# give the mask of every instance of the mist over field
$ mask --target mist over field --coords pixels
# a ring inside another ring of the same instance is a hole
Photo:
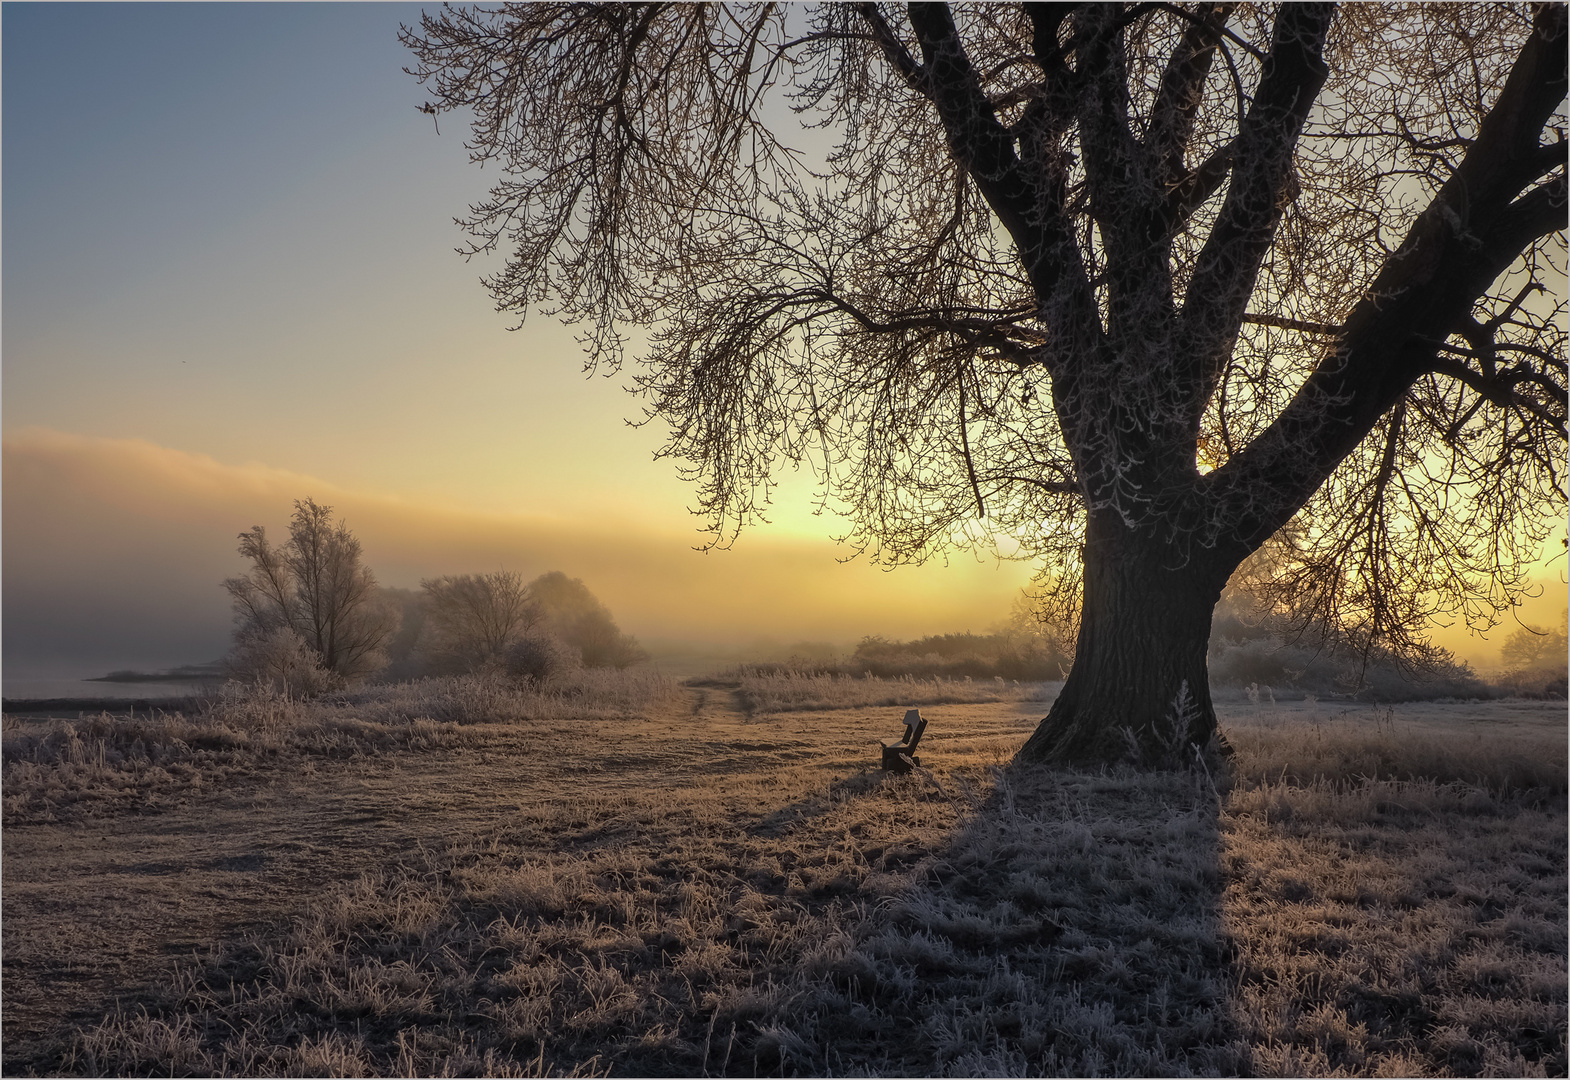
[[[34,428],[7,435],[4,445],[4,647],[6,677],[91,677],[119,668],[154,670],[214,660],[229,648],[232,626],[229,602],[218,583],[239,570],[235,535],[258,522],[281,536],[291,501],[308,494],[335,507],[365,543],[366,559],[382,585],[416,589],[421,577],[508,568],[530,577],[554,569],[583,579],[658,658],[773,658],[793,642],[816,641],[848,647],[867,635],[898,638],[987,629],[1005,620],[1030,567],[969,560],[886,572],[861,561],[839,563],[844,553],[829,542],[748,534],[733,550],[702,553],[692,549],[702,537],[651,530],[635,520],[589,522],[545,515],[487,514],[341,490],[323,480],[261,465],[231,465],[138,440],[97,439]],[[1490,641],[1439,627],[1434,638],[1480,670],[1498,664],[1498,640],[1516,627],[1508,618]],[[1518,613],[1523,622],[1552,627],[1565,605],[1565,585],[1548,577],[1542,597]]]
[[[621,422],[638,411],[616,379],[583,379],[574,330],[542,317],[514,336],[474,278],[487,267],[453,257],[452,217],[485,191],[490,178],[470,167],[459,128],[421,114],[396,27],[419,11],[360,5],[18,5],[7,9],[5,84],[6,205],[4,658],[7,679],[28,671],[80,675],[212,661],[230,646],[231,614],[219,583],[239,569],[235,535],[258,522],[280,531],[296,498],[331,503],[365,543],[366,561],[383,585],[416,588],[422,576],[507,569],[579,576],[657,656],[663,645],[719,646],[730,656],[762,639],[784,646],[804,639],[850,646],[868,634],[902,638],[988,629],[1006,617],[1031,565],[956,560],[888,575],[831,543],[845,521],[816,516],[803,475],[780,476],[793,501],[729,552],[693,553],[702,537],[682,508],[695,497],[668,460],[651,461],[664,432]],[[1484,670],[1516,623],[1509,615],[1486,642],[1456,626],[1433,628],[1434,641]],[[1545,593],[1515,613],[1532,626],[1555,626],[1566,596],[1564,558],[1546,567]]]
[[[235,536],[255,523],[282,537],[292,500],[309,495],[331,506],[364,543],[366,561],[382,585],[416,589],[423,577],[507,568],[529,577],[555,569],[582,580],[613,609],[621,625],[656,652],[736,654],[755,644],[763,652],[801,639],[851,645],[865,635],[908,637],[970,629],[979,632],[1005,619],[1029,568],[969,560],[886,573],[862,560],[846,564],[832,543],[749,535],[731,551],[693,551],[702,537],[657,531],[632,520],[587,522],[551,516],[486,514],[346,491],[321,480],[259,465],[233,466],[137,440],[108,440],[34,429],[8,435],[4,445],[4,644],[7,678],[38,673],[97,675],[114,668],[158,669],[213,660],[228,650],[232,625],[229,599],[219,584],[242,568]]]

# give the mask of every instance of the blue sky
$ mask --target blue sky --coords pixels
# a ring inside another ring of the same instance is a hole
[[[584,390],[573,373],[571,335],[545,320],[513,336],[476,283],[479,272],[451,252],[460,238],[450,219],[483,190],[487,178],[467,163],[458,129],[437,137],[414,80],[403,74],[398,22],[417,18],[418,7],[369,5],[157,5],[7,5],[5,9],[5,419],[8,429],[31,425],[143,438],[232,460],[331,473],[342,482],[488,504],[541,494],[513,462],[534,456],[519,430],[561,419],[562,390],[585,412],[614,421],[630,406],[610,385]],[[544,397],[559,405],[542,415]]]

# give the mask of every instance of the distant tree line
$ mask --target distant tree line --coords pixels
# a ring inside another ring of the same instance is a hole
[[[309,695],[371,677],[390,681],[475,673],[548,684],[581,667],[628,667],[649,657],[582,581],[555,570],[527,581],[515,571],[446,575],[424,580],[419,590],[382,588],[362,559],[361,544],[329,508],[308,499],[296,502],[286,540],[274,545],[261,525],[240,534],[239,553],[252,563],[246,574],[225,581],[236,615],[234,646],[227,660],[228,675]],[[1500,690],[1534,696],[1565,696],[1567,631],[1522,627],[1503,643],[1504,673],[1492,688],[1444,648],[1400,654],[1282,602],[1272,584],[1293,540],[1289,529],[1240,568],[1217,605],[1208,659],[1211,683],[1384,700],[1490,696]],[[1026,597],[1005,626],[988,634],[952,633],[899,641],[867,636],[848,657],[794,657],[783,667],[892,678],[908,676],[1046,681],[1062,679],[1074,662],[1074,637],[1062,627],[1034,618]]]
[[[1376,701],[1432,700],[1438,698],[1478,698],[1495,696],[1495,692],[1467,665],[1442,648],[1428,645],[1421,655],[1398,654],[1383,645],[1356,645],[1337,632],[1325,633],[1322,627],[1303,628],[1280,616],[1261,617],[1249,609],[1247,598],[1224,596],[1217,606],[1207,662],[1212,686],[1269,687],[1276,693],[1352,697]]]
[[[1377,645],[1370,648],[1322,625],[1301,625],[1289,613],[1262,611],[1258,599],[1241,586],[1225,595],[1217,608],[1208,661],[1210,681],[1213,686],[1270,687],[1274,692],[1389,701],[1492,697],[1504,692],[1529,697],[1565,697],[1566,632],[1524,628],[1507,638],[1503,648],[1504,669],[1487,683],[1446,649],[1431,646],[1423,656],[1401,655]],[[955,633],[904,641],[865,637],[851,655],[834,659],[795,657],[775,668],[882,677],[1002,678],[1020,681],[1062,680],[1073,663],[1072,638],[1011,627],[989,634]]]
[[[1239,569],[1217,606],[1208,657],[1209,679],[1213,686],[1270,687],[1276,693],[1348,697],[1378,701],[1492,697],[1502,693],[1533,697],[1565,697],[1569,637],[1564,619],[1557,631],[1528,626],[1517,630],[1502,645],[1502,670],[1486,681],[1447,650],[1433,646],[1401,653],[1359,637],[1283,600],[1272,585],[1290,554],[1282,549],[1294,541],[1291,529]],[[1074,662],[1074,638],[1067,628],[1039,618],[1040,608],[1026,595],[1006,625],[988,634],[963,633],[932,635],[908,641],[866,637],[848,657],[794,657],[780,668],[883,677],[963,677],[1042,681],[1062,679]]]
[[[306,696],[372,676],[395,681],[435,675],[482,673],[546,683],[580,667],[626,667],[649,659],[633,637],[621,632],[609,610],[580,581],[555,570],[527,582],[515,571],[449,575],[423,580],[419,591],[379,587],[371,570],[363,564],[361,544],[329,508],[307,499],[296,501],[286,540],[274,545],[260,524],[240,535],[239,553],[252,563],[247,573],[224,581],[235,611],[234,645],[226,663],[230,676],[267,683]]]
[[[888,678],[919,677],[994,679],[1035,682],[1061,680],[1072,662],[1072,642],[1031,618],[1026,605],[1021,603],[1008,623],[984,635],[970,632],[933,635],[907,641],[891,640],[881,636],[865,636],[849,655],[806,649],[780,662],[748,664],[751,671],[769,670]]]
[[[1233,576],[1216,607],[1208,655],[1210,682],[1222,686],[1268,686],[1277,691],[1349,696],[1378,701],[1489,697],[1502,693],[1536,696],[1565,696],[1566,634],[1524,627],[1507,638],[1502,649],[1503,670],[1486,682],[1447,649],[1428,644],[1399,651],[1376,639],[1349,631],[1313,608],[1294,603],[1278,584],[1295,558],[1299,529],[1290,526],[1246,561]]]
[[[1050,681],[1064,678],[1073,658],[1047,637],[1008,630],[982,635],[967,633],[933,635],[906,642],[890,641],[880,637],[864,637],[851,657],[850,666],[879,677],[926,676],[997,678],[1019,681]]]

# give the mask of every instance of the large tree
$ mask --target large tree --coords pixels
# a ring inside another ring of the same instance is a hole
[[[1436,612],[1484,623],[1513,600],[1563,504],[1566,17],[1563,5],[913,4],[836,5],[532,4],[431,13],[404,34],[433,111],[471,119],[471,156],[502,174],[465,221],[476,253],[504,249],[506,265],[487,281],[501,310],[547,312],[584,326],[590,367],[620,364],[628,333],[639,333],[638,383],[722,543],[762,511],[778,466],[809,461],[854,524],[853,543],[885,561],[920,560],[954,545],[988,544],[1043,561],[1052,590],[1078,620],[1076,659],[1061,696],[1021,754],[1029,760],[1096,761],[1124,755],[1131,734],[1152,762],[1214,734],[1205,659],[1213,606],[1233,569],[1295,517],[1294,543],[1275,584],[1297,610],[1380,647],[1413,645]]]

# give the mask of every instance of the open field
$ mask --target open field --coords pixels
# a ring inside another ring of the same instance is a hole
[[[1371,708],[1343,703],[1220,701],[1231,775],[1015,772],[1004,767],[1044,710],[1053,689],[915,686],[681,685],[652,676],[612,677],[549,696],[467,681],[375,690],[308,705],[237,695],[197,718],[6,721],[4,837],[4,1069],[5,1073],[954,1074],[1564,1075],[1566,1071],[1566,756],[1564,703],[1500,701]],[[876,740],[897,735],[901,693],[931,719],[918,774],[888,778],[876,769]]]

